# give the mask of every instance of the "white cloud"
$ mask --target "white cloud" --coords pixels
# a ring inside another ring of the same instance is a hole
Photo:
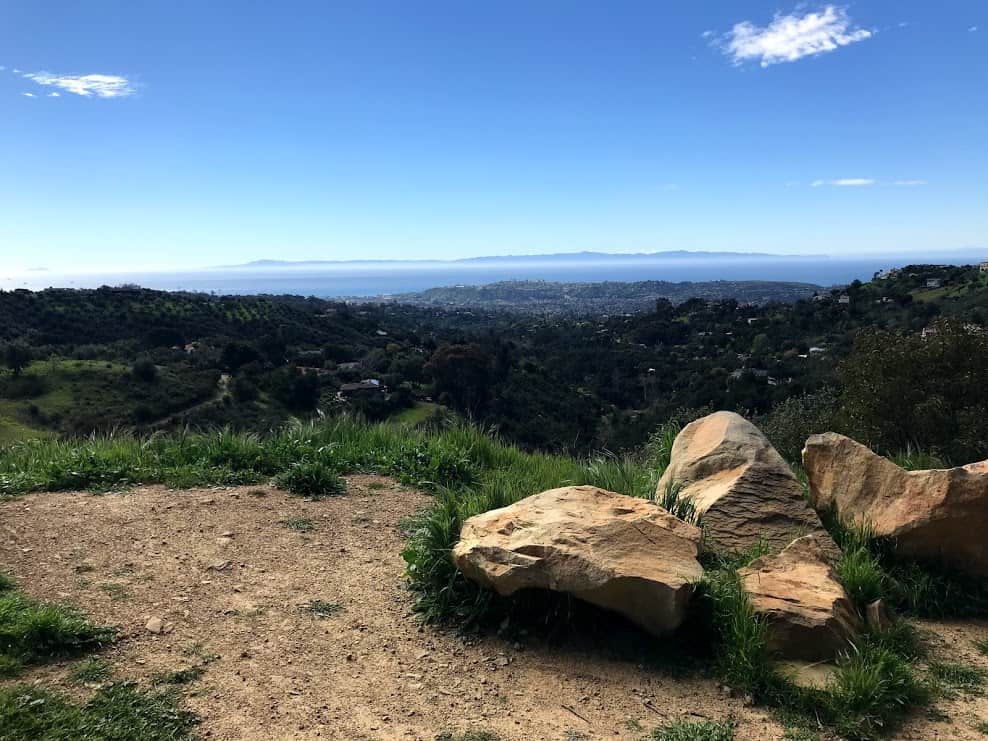
[[[844,178],[840,179],[825,180],[821,179],[816,180],[811,183],[812,187],[830,186],[837,187],[860,187],[874,185],[876,180],[868,178]]]
[[[737,66],[749,61],[758,60],[763,67],[785,62],[793,62],[805,57],[833,51],[841,47],[870,38],[874,31],[856,27],[843,7],[828,5],[820,12],[809,12],[800,16],[797,10],[788,15],[776,14],[769,25],[761,28],[750,21],[743,21],[735,24],[731,31],[713,40],[714,45],[721,49]]]
[[[111,98],[126,97],[135,93],[135,87],[127,78],[116,75],[93,74],[83,75],[56,75],[45,72],[25,73],[24,77],[44,86],[54,86],[64,91],[85,97],[95,96],[101,98]]]
[[[977,32],[979,28],[977,25],[975,25],[968,28],[968,32]]]
[[[35,94],[30,92],[23,92],[22,94],[24,97],[33,98],[35,97]]]
[[[57,92],[50,92],[47,97],[60,97],[60,93],[56,91]]]
[[[896,186],[907,187],[923,186],[927,184],[927,181],[920,179],[902,179],[900,180],[895,180],[892,184]]]

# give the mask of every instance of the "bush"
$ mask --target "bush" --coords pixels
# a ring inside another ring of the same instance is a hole
[[[277,486],[300,496],[313,497],[336,496],[346,494],[346,482],[335,469],[319,461],[297,463],[291,466],[288,470],[276,477],[275,482]]]
[[[154,362],[149,359],[141,359],[134,362],[131,368],[131,374],[135,380],[145,383],[151,383],[157,380],[158,376],[158,369]]]

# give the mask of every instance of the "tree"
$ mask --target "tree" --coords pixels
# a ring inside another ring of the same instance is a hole
[[[134,362],[131,368],[132,376],[137,380],[146,383],[152,383],[158,378],[158,368],[149,358],[143,358]]]
[[[424,367],[425,372],[433,378],[437,394],[447,394],[453,406],[462,412],[481,417],[488,399],[493,376],[494,360],[479,344],[451,344],[440,347],[430,358]]]
[[[5,345],[3,349],[3,362],[12,372],[14,376],[19,376],[24,368],[26,368],[32,359],[32,352],[28,346],[19,342],[13,342]]]

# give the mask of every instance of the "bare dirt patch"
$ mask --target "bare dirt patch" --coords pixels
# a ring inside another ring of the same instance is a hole
[[[32,597],[75,603],[99,621],[120,626],[121,642],[103,653],[116,677],[149,680],[165,673],[203,665],[205,674],[185,686],[187,705],[202,717],[201,735],[211,738],[432,739],[443,730],[490,729],[505,739],[640,739],[646,730],[674,719],[737,718],[739,740],[782,739],[785,731],[764,709],[745,707],[742,699],[725,695],[713,680],[692,676],[672,676],[607,655],[527,641],[523,644],[488,636],[460,636],[419,624],[411,609],[413,598],[402,582],[402,522],[429,501],[426,495],[377,476],[350,476],[347,496],[310,502],[269,487],[214,488],[174,491],[152,486],[115,494],[40,494],[0,503],[0,563]],[[958,698],[949,709],[956,721],[919,719],[901,738],[979,738],[972,725],[985,709],[981,698]],[[25,678],[72,690],[68,663],[31,671]],[[951,640],[967,647],[972,636],[958,633]],[[971,648],[970,663],[983,662]],[[980,625],[974,638],[988,636]]]

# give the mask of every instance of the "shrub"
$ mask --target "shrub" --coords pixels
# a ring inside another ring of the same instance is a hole
[[[309,461],[295,464],[275,478],[276,485],[300,496],[313,497],[336,496],[346,494],[346,482],[335,469],[320,461]]]
[[[149,359],[141,359],[134,362],[131,368],[131,374],[135,380],[145,383],[151,383],[157,380],[158,376],[158,369],[154,362]]]

